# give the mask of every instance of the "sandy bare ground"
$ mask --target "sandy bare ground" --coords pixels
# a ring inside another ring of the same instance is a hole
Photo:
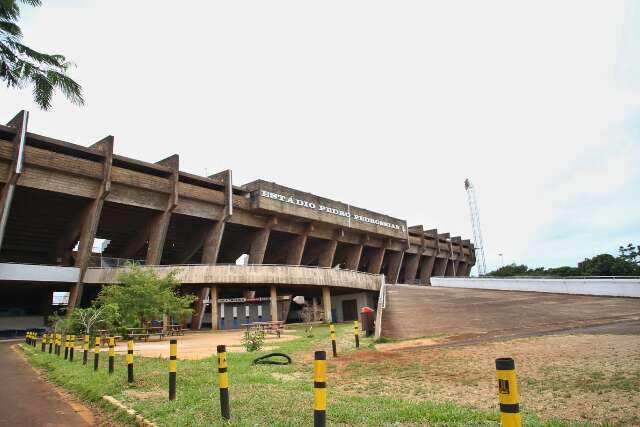
[[[348,393],[402,397],[418,400],[452,401],[478,408],[496,408],[495,360],[498,356],[515,358],[521,391],[521,403],[525,411],[530,410],[545,418],[556,417],[569,420],[616,423],[620,425],[640,425],[640,334],[617,335],[604,333],[585,335],[554,335],[472,345],[464,347],[423,349],[410,351],[361,350],[331,361],[335,386]]]
[[[243,352],[245,351],[241,344],[244,331],[202,331],[198,332],[186,332],[184,336],[178,336],[174,337],[178,342],[178,359],[198,359],[210,357],[216,354],[216,347],[223,344],[227,346],[227,352]],[[134,345],[134,355],[145,357],[154,357],[169,358],[169,338],[165,338],[161,340],[151,338],[148,342],[140,341],[136,341]],[[276,335],[267,335],[265,342],[265,350],[271,350],[274,344],[295,339],[298,336],[287,334],[286,329],[279,339]],[[126,354],[126,342],[119,342],[116,346],[116,353]]]

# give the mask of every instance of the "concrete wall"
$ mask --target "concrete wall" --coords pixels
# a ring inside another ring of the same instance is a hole
[[[640,279],[636,278],[629,279],[617,278],[567,279],[499,278],[477,278],[431,277],[432,286],[440,287],[522,291],[583,295],[631,297],[640,298]]]

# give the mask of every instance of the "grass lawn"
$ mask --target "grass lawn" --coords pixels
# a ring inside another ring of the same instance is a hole
[[[339,387],[331,387],[342,380],[332,360],[327,327],[314,327],[314,337],[305,337],[303,328],[293,327],[299,339],[281,343],[276,350],[292,355],[294,363],[288,366],[252,365],[252,359],[265,353],[228,353],[232,420],[228,425],[247,426],[309,426],[313,421],[312,354],[314,350],[326,350],[328,355],[328,402],[327,419],[329,425],[371,426],[392,425],[495,426],[499,424],[498,410],[480,410],[453,403],[429,401],[428,396],[422,398],[408,397],[402,393],[392,396],[363,392],[361,388],[350,388],[348,383],[341,382]],[[199,360],[180,360],[180,350],[178,346],[177,400],[168,402],[168,361],[164,359],[135,357],[135,385],[128,386],[124,356],[117,356],[115,374],[107,375],[107,353],[101,353],[101,365],[98,372],[92,371],[93,354],[89,353],[89,364],[82,366],[82,352],[77,352],[73,363],[31,347],[22,345],[30,362],[42,369],[48,379],[70,391],[79,398],[99,403],[103,395],[112,395],[160,426],[208,426],[225,424],[220,414],[217,386],[217,367],[215,357]],[[352,366],[370,385],[372,390],[385,387],[385,379],[373,370],[366,370],[367,361]],[[339,354],[348,357],[346,353],[354,351],[350,324],[337,325],[339,340]],[[584,425],[551,420],[543,422],[534,414],[523,412],[527,426],[571,426]],[[372,340],[362,337],[361,348],[372,346]],[[393,374],[402,375],[407,367],[400,364]]]

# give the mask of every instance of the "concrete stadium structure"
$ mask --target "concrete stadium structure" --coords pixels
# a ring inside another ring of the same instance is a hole
[[[420,226],[410,226],[403,220],[261,180],[236,187],[230,170],[206,177],[180,171],[178,154],[153,163],[114,154],[114,138],[110,135],[87,147],[27,132],[28,113],[23,111],[0,130],[0,263],[0,315],[17,311],[22,315],[45,316],[52,312],[51,297],[53,291],[70,291],[68,307],[88,304],[103,284],[115,282],[120,260],[139,260],[161,272],[178,264],[184,291],[198,294],[192,326],[198,329],[208,311],[214,329],[225,312],[218,300],[233,304],[268,301],[264,318],[282,318],[288,311],[291,296],[301,295],[322,306],[326,318],[348,319],[364,303],[373,305],[383,282],[429,285],[431,276],[468,276],[475,261],[473,245],[467,240]],[[109,240],[101,254],[91,252],[96,239]],[[248,256],[248,266],[234,265],[243,254]],[[277,300],[285,307],[280,314]],[[332,312],[332,303],[342,305]]]

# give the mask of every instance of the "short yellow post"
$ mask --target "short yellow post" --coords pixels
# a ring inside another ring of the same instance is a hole
[[[177,365],[177,339],[170,339],[170,349],[169,372],[169,400],[175,400],[176,394],[176,387]]]
[[[113,374],[114,370],[115,356],[115,338],[112,334],[108,339],[108,372],[109,374]]]
[[[127,354],[126,358],[127,364],[128,379],[128,383],[131,384],[134,382],[133,360],[134,343],[132,339],[127,340]]]
[[[100,343],[100,338],[101,337],[97,336],[94,339],[94,371],[97,371],[99,367],[99,363],[100,349],[101,348]]]
[[[64,336],[64,359],[66,360],[68,359],[69,347],[69,336],[70,335],[66,334]]]
[[[502,427],[521,427],[522,423],[519,407],[519,394],[515,369],[515,361],[511,358],[499,358],[495,360],[496,366],[496,377],[498,381],[498,393]]]
[[[355,320],[354,323],[354,328],[355,346],[357,348],[359,348],[360,344],[359,339],[359,324],[358,320]]]
[[[83,365],[86,365],[87,363],[89,347],[89,344],[90,336],[87,334],[84,335],[83,348]]]
[[[313,405],[314,413],[314,427],[325,427],[326,423],[326,403],[327,399],[326,378],[326,351],[316,351],[314,355],[314,407]]]
[[[230,405],[229,392],[228,369],[226,346],[224,345],[218,345],[217,348],[218,374],[219,392],[221,412],[221,416],[225,419],[230,420]]]
[[[75,342],[76,336],[74,335],[70,335],[69,346],[69,361],[72,362],[73,362],[74,356]]]
[[[337,357],[337,352],[336,335],[335,326],[332,322],[329,326],[330,334],[332,345],[332,347],[333,357]]]

